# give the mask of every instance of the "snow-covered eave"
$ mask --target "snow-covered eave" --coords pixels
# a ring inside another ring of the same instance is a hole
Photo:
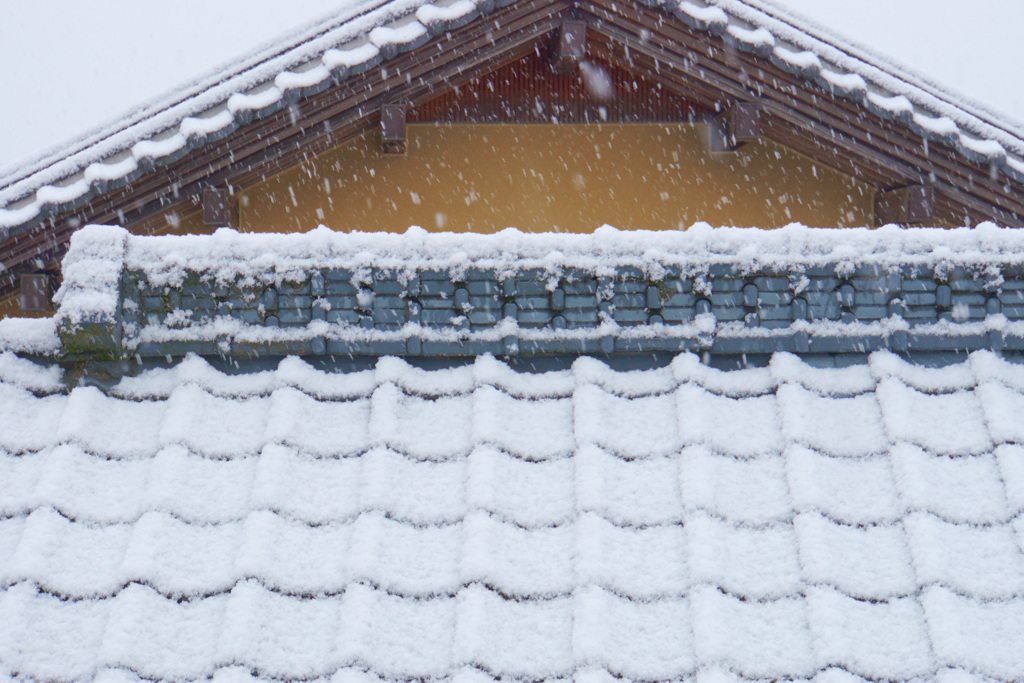
[[[777,63],[797,73],[804,73],[820,85],[860,102],[875,113],[900,119],[922,136],[947,142],[971,160],[1001,164],[1000,156],[1008,162],[1008,171],[1019,179],[1024,173],[1024,140],[1019,133],[1024,130],[1024,124],[987,110],[959,94],[955,94],[900,65],[866,48],[849,44],[841,38],[828,34],[807,20],[758,0],[709,0],[712,4],[729,12],[731,24],[747,21],[765,29],[784,45],[782,51],[777,44],[773,56]],[[844,82],[853,76],[861,76],[866,84],[844,88]],[[805,69],[809,56],[801,53],[810,53],[820,59],[820,67]],[[994,146],[985,147],[987,143],[996,143],[1003,147],[1002,156]],[[900,97],[906,98],[912,108],[908,108]]]
[[[36,224],[54,214],[78,207],[95,195],[126,184],[161,164],[166,164],[254,119],[275,111],[297,99],[319,91],[386,58],[417,48],[432,36],[512,3],[516,0],[356,0],[330,18],[307,27],[280,44],[263,49],[188,88],[180,89],[83,138],[69,155],[50,154],[0,179],[0,238]],[[693,27],[719,35],[740,49],[757,52],[789,71],[854,101],[876,114],[898,120],[920,135],[949,144],[970,161],[990,164],[1024,183],[1024,139],[1010,131],[1021,129],[1021,125],[979,115],[967,103],[888,65],[861,49],[842,45],[837,39],[818,37],[814,29],[790,17],[781,19],[752,0],[640,0],[666,10]]]

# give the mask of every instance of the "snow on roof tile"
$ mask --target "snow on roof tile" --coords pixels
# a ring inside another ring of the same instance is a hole
[[[747,370],[702,380],[693,356],[681,356],[666,370],[619,373],[585,358],[568,371],[522,376],[491,357],[454,370],[423,371],[390,357],[355,375],[314,370],[295,358],[253,375],[228,376],[193,357],[170,369],[146,370],[103,391],[86,385],[62,392],[59,371],[0,354],[0,571],[0,669],[27,680],[231,678],[243,668],[258,679],[373,676],[376,680],[617,677],[639,681],[680,679],[715,673],[749,679],[851,676],[890,680],[943,676],[960,670],[1007,680],[1024,677],[1018,653],[1024,642],[1024,453],[1012,428],[988,433],[991,392],[998,385],[1000,411],[1022,402],[1019,390],[990,379],[991,354],[982,352],[908,387],[912,369],[878,353],[867,366],[826,374],[788,355],[773,359],[770,378]],[[844,414],[868,436],[837,434]],[[933,414],[951,427],[938,439]],[[738,397],[708,393],[715,383]]]
[[[248,120],[249,114],[277,107],[287,90],[315,92],[331,81],[334,72],[372,63],[381,54],[411,49],[430,37],[432,29],[460,23],[493,6],[493,0],[460,0],[448,3],[423,0],[354,0],[329,21],[309,26],[279,43],[243,59],[225,71],[211,75],[183,91],[175,91],[103,129],[95,131],[73,145],[70,152],[52,153],[0,178],[0,231],[28,224],[48,208],[83,197],[95,180],[112,181],[135,174],[139,164],[170,157],[184,150],[190,137],[214,136]],[[785,68],[834,87],[847,96],[866,99],[866,104],[886,115],[911,117],[923,133],[952,141],[966,157],[1003,165],[1018,175],[1024,167],[1024,142],[1017,124],[1005,122],[860,49],[847,45],[817,28],[752,0],[669,0],[664,7],[699,28],[725,34],[728,39],[756,52],[770,49],[773,58]],[[62,188],[65,180],[87,169],[84,179]]]

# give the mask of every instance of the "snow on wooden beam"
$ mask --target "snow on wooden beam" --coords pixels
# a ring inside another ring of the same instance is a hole
[[[760,135],[760,107],[757,103],[745,102],[736,102],[727,110],[713,117],[708,122],[705,141],[709,152],[730,152],[735,151],[747,143],[758,139]]]
[[[911,185],[879,194],[875,200],[875,220],[877,225],[894,224],[914,224],[927,223],[933,220],[935,213],[935,203],[934,190],[931,186],[919,185]]]
[[[407,144],[407,108],[405,104],[384,104],[381,108],[381,141],[383,154],[405,154]]]
[[[204,188],[201,197],[203,220],[204,225],[223,227],[237,227],[236,214],[229,190],[220,188]]]
[[[587,47],[586,40],[587,26],[586,22],[579,20],[565,20],[562,25],[552,50],[551,60],[552,70],[557,73],[566,73],[571,72],[577,68],[580,62],[585,56]]]

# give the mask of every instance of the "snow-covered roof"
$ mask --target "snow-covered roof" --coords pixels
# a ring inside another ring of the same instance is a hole
[[[105,392],[87,385],[65,390],[61,371],[2,353],[0,360],[0,680],[199,680],[487,681],[858,680],[1024,681],[1024,369],[981,351],[959,365],[927,370],[882,352],[848,369],[816,369],[782,353],[765,368],[718,372],[686,353],[660,369],[618,373],[595,359],[580,358],[567,371],[522,374],[489,356],[455,369],[424,371],[388,357],[366,371],[332,375],[291,357],[270,370],[227,376],[194,356],[173,367],[124,378]]]
[[[209,141],[219,139],[253,118],[275,111],[298,97],[319,91],[390,56],[416,48],[431,38],[502,6],[513,4],[512,0],[353,0],[327,22],[315,24],[188,87],[168,94],[111,125],[95,131],[0,178],[0,235],[32,225],[44,216],[81,204],[96,192],[125,184],[152,168]],[[754,0],[645,0],[691,25],[718,35],[740,49],[764,54],[775,64],[857,102],[867,110],[900,121],[918,134],[953,145],[965,158],[1000,167],[1017,180],[1024,180],[1024,128],[1018,123],[1007,121],[859,48],[851,46],[813,26]]]

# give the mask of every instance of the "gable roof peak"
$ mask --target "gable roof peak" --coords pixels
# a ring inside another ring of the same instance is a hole
[[[130,183],[158,166],[168,164],[197,148],[227,136],[241,126],[271,114],[483,16],[519,8],[535,10],[529,20],[592,12],[600,24],[611,10],[601,1],[477,0],[352,0],[331,16],[314,23],[132,111],[121,118],[0,177],[0,239],[26,231],[47,218],[75,209],[93,196]],[[1024,126],[996,114],[814,24],[760,0],[637,0],[638,6],[655,7],[692,27],[721,37],[730,47],[764,56],[779,68],[858,104],[867,111],[896,121],[925,138],[947,143],[969,162],[988,164],[1018,182],[1024,182]]]

